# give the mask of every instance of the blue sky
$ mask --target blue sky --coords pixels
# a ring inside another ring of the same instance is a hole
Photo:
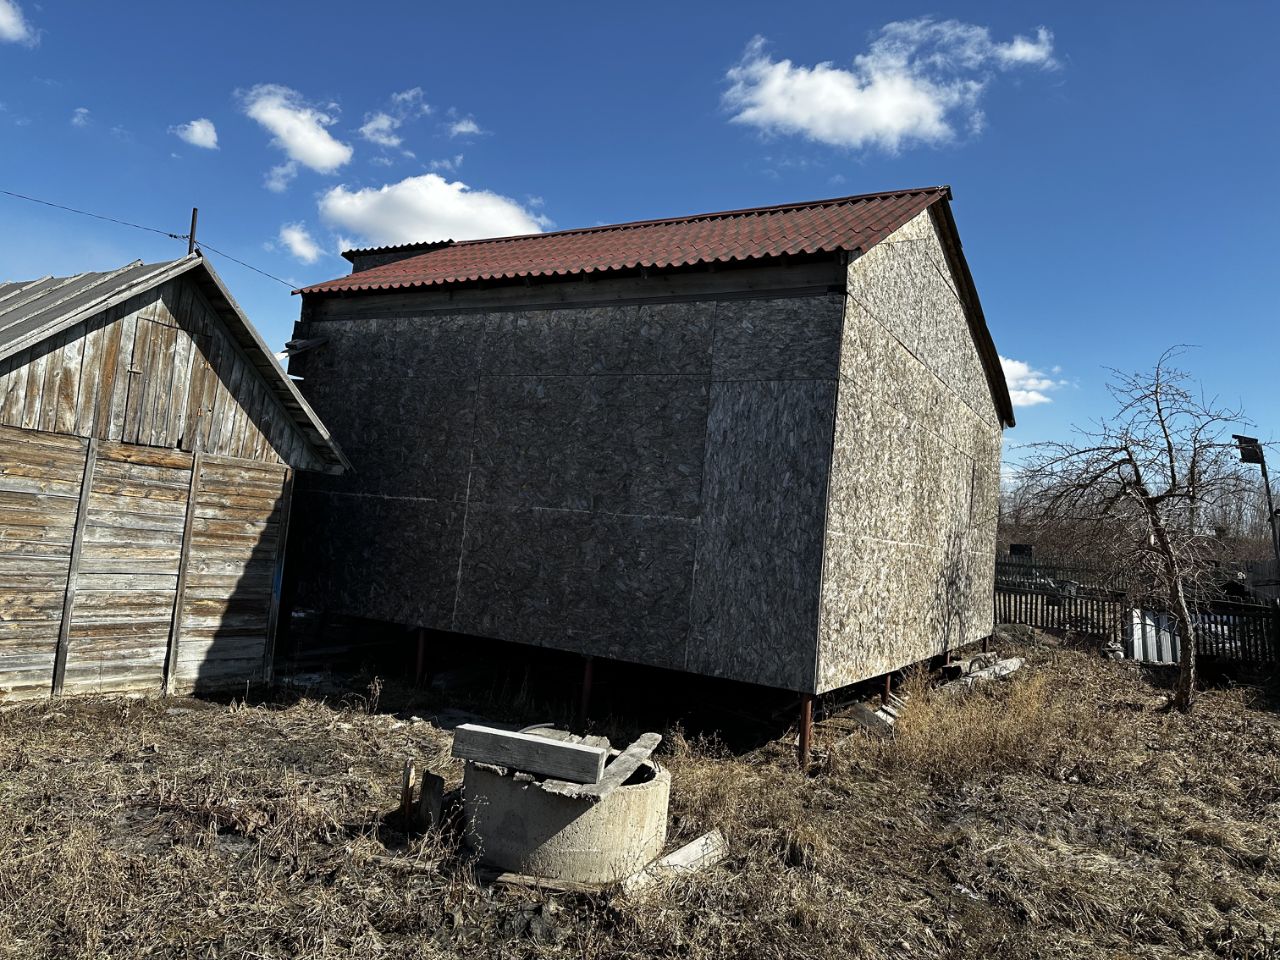
[[[1145,368],[1170,344],[1196,344],[1184,363],[1222,400],[1245,407],[1265,437],[1280,437],[1276,171],[1280,134],[1280,69],[1272,47],[1280,22],[1276,4],[971,3],[913,7],[899,3],[517,4],[329,3],[111,4],[0,0],[0,188],[180,233],[197,204],[202,240],[271,274],[298,285],[346,273],[338,246],[549,229],[946,183],[993,334],[1023,401],[1011,443],[1048,439],[1105,410],[1106,367]],[[166,259],[186,252],[175,240],[0,197],[0,280],[104,269],[135,259]],[[213,262],[271,344],[286,340],[299,307],[287,287],[214,256]]]

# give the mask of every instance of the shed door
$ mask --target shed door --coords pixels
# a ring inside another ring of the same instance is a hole
[[[86,509],[82,545],[75,575],[63,692],[159,692],[163,685],[166,656],[175,606],[192,469],[192,456],[176,451],[145,450],[120,444],[102,443],[95,459]]]

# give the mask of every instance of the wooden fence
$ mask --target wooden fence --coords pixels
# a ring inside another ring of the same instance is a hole
[[[995,622],[1026,624],[1047,629],[1057,629],[1108,637],[1119,637],[1125,622],[1126,606],[1116,597],[1077,595],[1045,591],[1006,589],[998,587],[995,593]]]

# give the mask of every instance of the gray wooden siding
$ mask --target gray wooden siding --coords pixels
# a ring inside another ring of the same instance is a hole
[[[556,286],[524,292],[525,303],[502,308],[491,303],[502,291],[476,293],[476,309],[447,293],[334,298],[307,302],[297,336],[330,338],[290,368],[304,376],[301,388],[354,465],[346,477],[307,477],[297,499],[300,602],[336,612],[457,631],[800,689],[812,687],[823,514],[843,297],[823,292],[843,274],[833,265],[752,271],[762,290],[802,284],[809,295],[703,299],[535,308],[538,296],[635,297],[639,281]]]
[[[204,456],[194,489],[187,561],[184,579],[172,691],[182,692],[262,679],[270,647],[275,575],[287,502],[288,470],[277,465]]]
[[[828,690],[893,670],[987,635],[991,629],[994,551],[1001,437],[995,406],[930,214],[926,211],[850,265],[828,507],[821,605],[818,689]]]
[[[171,692],[213,688],[261,679],[267,654],[287,467],[111,442],[100,442],[0,426],[0,700],[77,693],[161,692],[167,675]]]
[[[211,454],[308,467],[319,466],[302,434],[262,381],[191,279],[181,276],[0,362],[0,424],[45,432],[191,451],[198,447]]]
[[[81,439],[43,434],[34,435],[0,425],[0,699],[49,695],[58,641],[88,443]]]

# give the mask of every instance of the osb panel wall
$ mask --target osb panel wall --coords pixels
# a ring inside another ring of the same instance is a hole
[[[179,277],[72,327],[0,363],[0,423],[25,429],[190,451],[198,446],[207,453],[307,468],[317,464],[307,442],[190,279]]]
[[[979,638],[990,632],[1001,433],[985,375],[932,222],[926,211],[850,266],[828,510],[821,605],[818,688],[825,691],[893,670]]]
[[[307,478],[297,504],[301,557],[299,601],[338,612],[530,643],[799,689],[812,685],[825,480],[829,454],[842,297],[827,296],[415,314],[400,298],[386,315],[370,315],[370,297],[351,298],[352,316],[342,318],[342,300],[326,305],[326,320],[299,325],[298,335],[329,338],[290,369],[355,466],[347,477]]]

